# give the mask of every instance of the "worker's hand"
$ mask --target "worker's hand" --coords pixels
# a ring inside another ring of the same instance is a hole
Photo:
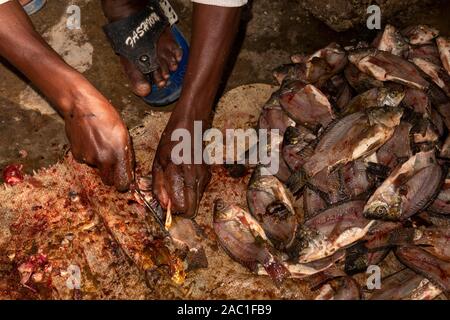
[[[174,111],[163,133],[157,150],[153,164],[153,189],[154,193],[163,207],[167,208],[170,202],[172,212],[182,214],[187,217],[191,218],[196,215],[199,203],[211,176],[209,168],[206,164],[183,164],[175,165],[172,161],[171,155],[173,147],[179,143],[178,141],[172,142],[171,137],[173,131],[180,128],[187,129],[193,138],[194,121],[178,115]]]
[[[77,102],[77,106],[72,109],[68,114],[64,115],[66,131],[71,146],[71,150],[75,158],[79,161],[84,162],[97,168],[104,183],[108,185],[113,185],[120,191],[125,191],[129,188],[133,175],[133,156],[129,134],[127,129],[120,116],[113,106],[104,99],[99,97],[89,97],[87,102],[83,100]]]

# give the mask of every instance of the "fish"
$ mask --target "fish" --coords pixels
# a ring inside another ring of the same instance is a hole
[[[321,288],[319,293],[314,300],[361,300],[361,292],[359,284],[351,277],[347,276],[343,276],[335,279],[326,284]]]
[[[385,51],[401,57],[403,57],[407,53],[409,46],[405,39],[401,34],[393,25],[387,24],[384,30],[374,41],[372,45],[379,50]]]
[[[401,30],[401,34],[405,37],[410,44],[415,45],[422,45],[431,43],[439,34],[439,30],[427,25],[413,25],[405,28]]]
[[[345,267],[346,274],[353,274],[365,271],[371,265],[378,265],[387,255],[390,251],[393,245],[389,242],[391,233],[401,228],[403,224],[396,222],[388,222],[377,220],[362,239],[354,245],[350,247],[346,250]]]
[[[299,227],[297,234],[297,239],[300,243],[299,248],[300,248],[298,262],[305,263],[321,259],[332,255],[337,251],[348,246],[364,237],[367,232],[374,221],[369,220],[363,217],[363,210],[365,201],[359,200],[354,200],[335,205],[317,214],[313,217],[307,220],[304,224]]]
[[[306,161],[312,154],[314,150],[314,142],[316,141],[317,137],[312,131],[305,127],[299,125],[289,127],[285,132],[283,140],[282,152],[283,158],[285,162],[293,172],[299,170]]]
[[[323,199],[325,199],[328,205],[334,204],[345,200],[348,198],[344,192],[344,186],[341,180],[340,174],[340,170],[335,170],[329,173],[327,169],[323,169],[323,170],[308,180],[308,186],[320,194]]]
[[[352,97],[352,91],[350,86],[344,76],[340,75],[335,75],[324,83],[319,89],[323,92],[331,104],[335,112],[339,112],[351,101]]]
[[[340,179],[343,187],[343,191],[346,196],[350,199],[354,199],[370,191],[374,187],[375,181],[372,175],[369,174],[366,163],[361,159],[359,159],[354,161],[347,164],[340,169]]]
[[[335,116],[330,103],[327,98],[318,88],[313,85],[299,81],[295,82],[288,88],[283,89],[280,95],[280,103],[283,109],[296,123],[313,129],[319,126],[325,127],[335,119]]]
[[[296,213],[293,206],[293,199],[291,194],[279,180],[273,176],[263,167],[257,167],[254,171],[250,180],[247,191],[247,202],[250,212],[260,224],[268,238],[269,238],[276,249],[285,250],[293,245],[298,223]]]
[[[305,184],[307,180],[326,168],[330,171],[338,165],[342,165],[366,156],[372,153],[382,146],[386,141],[390,139],[399,123],[403,112],[402,108],[374,108],[351,114],[337,121],[324,132],[315,148],[313,155],[306,161],[302,168],[289,178],[288,186],[294,194],[300,190]]]
[[[383,106],[395,107],[399,106],[405,96],[405,92],[402,90],[387,88],[374,88],[367,91],[355,97],[346,105],[340,115],[347,115],[352,113],[361,111],[365,109],[377,107],[385,107]]]
[[[360,71],[354,64],[349,63],[344,70],[344,75],[347,81],[354,90],[358,93],[362,93],[375,87],[379,88],[384,86],[383,82],[365,73]]]
[[[406,266],[429,280],[433,285],[437,285],[445,293],[450,293],[450,262],[444,261],[439,259],[424,249],[417,246],[409,245],[397,247],[395,251],[396,257]]]
[[[349,54],[349,61],[355,65],[360,71],[368,74],[376,79],[384,82],[387,81],[392,81],[408,87],[424,90],[428,88],[429,84],[421,75],[414,64],[402,58],[387,52],[374,49],[355,50]]]
[[[343,50],[339,44],[335,43],[330,43],[329,45],[317,51],[308,57],[306,64],[306,77],[309,83],[323,83],[330,78],[343,70],[348,61],[347,58],[347,53]]]
[[[411,46],[409,50],[407,55],[407,59],[411,61],[412,60],[416,58],[420,58],[428,61],[436,65],[441,66],[442,66],[442,62],[440,56],[438,48],[435,44],[426,44],[428,45],[415,46]]]
[[[431,227],[413,228],[404,228],[392,234],[389,239],[390,244],[399,246],[400,245],[413,245],[420,246],[434,256],[442,260],[450,262],[450,227],[446,226],[429,226]]]
[[[315,191],[308,187],[305,187],[305,189],[303,193],[303,208],[305,211],[305,219],[308,219],[313,217],[320,212],[327,208],[327,202],[323,199],[319,193]]]
[[[436,42],[441,60],[442,64],[444,68],[450,76],[450,38],[441,36],[436,39]]]
[[[392,136],[376,153],[377,163],[390,169],[389,171],[393,170],[396,166],[403,162],[405,159],[409,159],[412,155],[412,148],[410,142],[410,133],[412,128],[412,124],[406,121],[401,121],[399,125],[395,130]]]
[[[288,127],[296,125],[295,121],[288,116],[284,111],[280,105],[279,100],[278,93],[274,93],[263,107],[260,116],[258,120],[258,129],[265,129],[269,130],[274,129],[278,129],[280,133],[278,133],[282,136]]]
[[[442,293],[442,291],[439,287],[432,284],[428,279],[407,268],[405,268],[382,279],[382,288],[373,290],[374,292],[370,295],[369,300],[432,300]]]
[[[426,209],[433,213],[443,215],[450,215],[450,177],[447,173],[447,176],[444,182],[438,195],[431,205]]]
[[[174,244],[181,250],[186,252],[186,257],[185,259],[188,265],[187,271],[191,271],[200,268],[208,268],[208,260],[203,246],[201,240],[202,238],[199,226],[191,219],[175,216],[169,229],[170,236]]]
[[[213,227],[219,243],[224,250],[231,258],[256,273],[259,263],[271,278],[275,284],[279,284],[290,275],[288,270],[282,263],[275,253],[270,241],[262,228],[255,218],[249,213],[238,206],[230,204],[226,204],[222,199],[216,199],[214,203],[213,223]]]
[[[411,61],[418,67],[427,75],[431,78],[431,80],[441,88],[449,98],[450,96],[450,75],[442,67],[422,58],[413,58]]]
[[[429,151],[425,152],[419,152],[412,156],[407,161],[395,168],[388,178],[383,182],[369,199],[364,208],[364,217],[372,219],[381,219],[385,220],[402,221],[410,217],[426,207],[434,198],[438,192],[445,174],[443,169],[437,162],[434,151]]]
[[[430,99],[426,93],[422,90],[417,89],[413,88],[405,88],[405,95],[402,101],[403,106],[411,109],[415,112],[420,114],[424,117],[431,117],[431,103]]]

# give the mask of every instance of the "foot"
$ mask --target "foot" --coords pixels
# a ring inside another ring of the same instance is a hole
[[[179,47],[171,32],[169,27],[164,31],[157,42],[157,55],[160,68],[153,73],[153,82],[159,87],[164,87],[169,77],[170,73],[176,71],[181,60],[183,52]],[[102,0],[102,7],[105,15],[110,23],[127,17],[143,9],[148,2],[145,0]],[[143,97],[151,93],[151,85],[146,78],[133,63],[121,56],[120,60],[126,74],[129,79],[133,92],[137,95]]]

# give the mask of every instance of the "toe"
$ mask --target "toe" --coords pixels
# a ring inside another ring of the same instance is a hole
[[[138,69],[135,65],[125,58],[121,57],[121,62],[124,68],[126,74],[130,81],[131,86],[134,93],[139,96],[143,97],[148,95],[151,91],[151,86],[148,81],[145,77]]]

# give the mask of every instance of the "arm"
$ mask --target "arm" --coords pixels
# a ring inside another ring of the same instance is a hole
[[[190,165],[182,164],[177,166],[172,163],[170,157],[174,143],[170,141],[171,133],[178,128],[188,129],[192,133],[195,120],[203,121],[203,128],[207,129],[210,125],[210,121],[214,100],[218,90],[223,71],[238,29],[241,7],[221,7],[194,3],[193,24],[190,58],[182,92],[180,99],[161,138],[153,166],[153,190],[164,207],[170,202],[175,212],[179,212],[191,217],[196,214],[199,201],[210,179],[209,169],[205,164],[197,165]]]
[[[0,5],[0,54],[32,81],[52,103],[65,120],[66,131],[74,157],[79,160],[99,168],[101,176],[105,183],[114,184],[118,189],[123,190],[127,189],[132,175],[131,171],[132,157],[128,132],[118,113],[108,101],[78,72],[66,64],[58,54],[48,46],[34,28],[31,22],[17,1],[11,1]]]

